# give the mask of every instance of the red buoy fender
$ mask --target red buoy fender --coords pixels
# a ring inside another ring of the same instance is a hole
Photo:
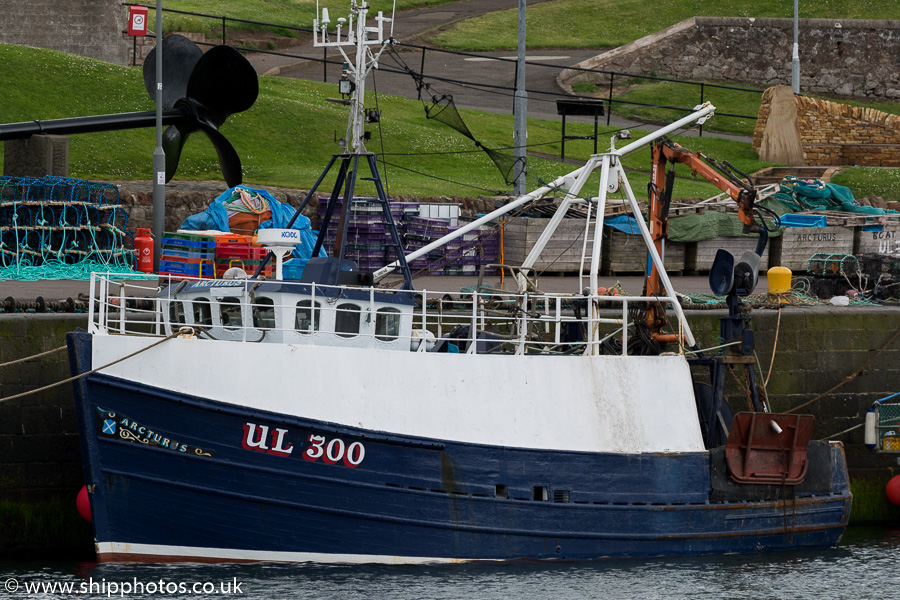
[[[899,475],[892,478],[888,483],[886,487],[886,494],[888,499],[892,504],[900,506],[900,475]]]
[[[76,504],[77,509],[81,517],[87,521],[92,523],[92,517],[90,503],[90,498],[86,486],[83,486],[77,495]]]

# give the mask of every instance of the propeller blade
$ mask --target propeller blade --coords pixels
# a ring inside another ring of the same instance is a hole
[[[163,108],[173,108],[176,101],[187,96],[187,91],[192,73],[203,55],[202,50],[192,41],[182,35],[169,35],[162,40],[163,64]],[[156,47],[154,47],[145,59],[143,67],[143,77],[146,88],[152,99],[156,100]]]
[[[217,46],[212,48],[201,57],[190,76],[187,86],[186,96],[203,105],[210,120],[218,126],[222,124],[229,115],[249,109],[257,99],[259,91],[257,75],[253,67],[241,53],[229,46]]]
[[[180,158],[183,146],[191,132],[188,132],[183,134],[176,125],[171,125],[163,132],[162,141],[162,145],[165,155],[166,182],[170,181],[176,173]]]
[[[208,136],[217,152],[224,177],[230,188],[242,182],[242,167],[237,152],[217,128],[232,114],[250,109],[259,94],[257,74],[248,60],[235,49],[227,46],[216,46],[204,54],[196,44],[183,36],[171,35],[162,40],[163,63],[163,123],[169,125],[163,135],[163,147],[166,157],[166,181],[171,180],[177,169],[184,144],[191,133],[201,130]],[[68,134],[136,128],[154,126],[156,119],[153,110],[132,113],[17,123],[0,125],[0,140],[25,138],[38,133]],[[143,74],[146,89],[155,100],[156,93],[156,47],[145,60]]]
[[[236,151],[229,141],[221,134],[213,123],[201,119],[197,122],[200,128],[208,137],[216,150],[224,178],[229,188],[242,184],[242,169],[240,159]]]

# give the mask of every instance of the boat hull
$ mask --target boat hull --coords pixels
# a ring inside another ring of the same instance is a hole
[[[759,490],[716,481],[716,455],[708,452],[646,453],[593,452],[500,446],[384,432],[228,403],[116,376],[93,374],[76,383],[86,478],[89,483],[99,561],[304,561],[386,563],[447,562],[474,560],[560,559],[698,554],[829,547],[836,544],[847,523],[851,501],[842,447],[823,445],[820,475],[806,487]],[[90,371],[92,335],[80,332],[69,338],[74,373]]]

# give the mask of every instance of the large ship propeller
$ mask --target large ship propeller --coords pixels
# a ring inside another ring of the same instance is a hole
[[[191,132],[202,131],[209,137],[218,155],[224,178],[229,188],[242,183],[241,162],[235,149],[218,129],[230,115],[250,109],[258,95],[258,79],[254,69],[244,56],[230,46],[215,46],[204,54],[196,44],[182,36],[172,35],[163,39],[163,124],[168,126],[163,136],[163,146],[166,156],[166,182],[175,175],[184,144]],[[137,112],[18,123],[0,125],[0,141],[25,138],[38,134],[56,134],[63,135],[155,126],[155,111]],[[145,60],[143,71],[145,85],[152,98],[156,98],[156,47]]]
[[[230,46],[216,46],[203,55],[195,44],[182,36],[172,35],[163,40],[163,109],[181,109],[187,116],[169,126],[163,134],[163,147],[166,157],[166,180],[170,180],[176,171],[184,144],[192,132],[202,131],[207,135],[217,152],[224,177],[229,187],[241,183],[241,163],[236,151],[218,129],[230,115],[250,109],[258,95],[258,79],[254,69],[244,56]],[[155,98],[156,47],[144,61],[144,84],[151,96]]]

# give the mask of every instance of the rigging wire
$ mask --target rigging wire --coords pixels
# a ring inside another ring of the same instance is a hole
[[[477,149],[475,150],[445,151],[443,152],[421,152],[399,153],[386,153],[387,156],[418,156],[441,155],[466,154],[469,153],[482,153],[484,150]],[[528,148],[548,145],[557,144],[557,141],[552,141],[548,142],[540,142],[518,146],[508,146],[495,148],[497,150],[512,150],[523,147]],[[592,139],[594,136],[585,136],[585,139]]]
[[[385,163],[387,165],[423,176],[453,184],[480,190],[496,195],[501,195],[504,193],[500,190],[494,190],[460,182],[432,175],[406,167],[401,166],[393,163]]]
[[[403,59],[399,57],[399,52],[392,47],[392,52],[390,55],[402,70],[414,77],[418,81],[427,78],[454,86],[477,91],[481,93],[489,93],[504,97],[513,98],[515,94],[509,92],[504,88],[490,84],[481,84],[453,79],[438,77],[426,76],[412,70]],[[540,94],[556,96],[571,97],[567,94],[551,92],[546,92],[539,90],[525,90],[530,94]],[[530,100],[541,102],[553,103],[557,100],[538,97],[533,98],[529,97]],[[422,88],[430,90],[430,84],[422,82]],[[389,72],[400,72],[389,69],[384,69]],[[589,96],[576,96],[574,97],[582,97],[589,98]]]
[[[372,75],[373,87],[375,102],[375,108],[378,119],[379,139],[381,148],[382,166],[384,173],[384,177],[385,193],[388,194],[389,186],[388,174],[384,157],[384,137],[380,113],[377,88],[376,71],[378,69],[372,69]]]

